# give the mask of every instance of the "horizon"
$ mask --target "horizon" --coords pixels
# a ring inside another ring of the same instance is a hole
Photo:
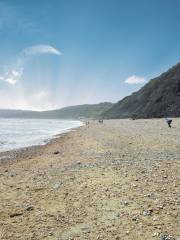
[[[150,4],[147,0],[127,1],[94,0],[60,1],[54,0],[52,4],[47,0],[26,2],[19,0],[15,1],[11,0],[0,1],[0,12],[1,16],[0,23],[0,48],[1,52],[0,61],[0,110],[11,110],[44,111],[60,109],[66,107],[87,104],[97,104],[103,102],[110,102],[114,103],[137,91],[148,82],[179,62],[179,51],[180,30],[177,29],[180,18],[179,10],[180,4],[178,0],[173,0],[173,7],[169,0],[153,0]]]
[[[16,108],[12,109],[4,108],[0,108],[0,111],[4,110],[7,111],[14,111],[12,110],[17,111],[25,111],[40,112],[51,111],[60,110],[64,108],[73,107],[75,107],[85,105],[96,105],[100,104],[107,103],[115,104],[115,102],[101,102],[97,103],[93,103],[95,104],[88,103],[76,105],[71,105],[59,108],[52,109],[46,110],[41,110],[43,111],[39,110],[35,110],[23,109],[14,109]]]

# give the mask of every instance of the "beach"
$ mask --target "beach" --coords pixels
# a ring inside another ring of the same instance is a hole
[[[41,240],[82,240],[86,239],[93,240],[132,240],[136,239],[143,240],[157,239],[166,240],[180,239],[180,218],[179,214],[180,206],[180,163],[180,118],[173,119],[172,128],[169,128],[163,119],[137,120],[105,120],[103,124],[91,120],[89,126],[82,126],[67,133],[60,135],[45,145],[26,148],[21,150],[0,153],[0,239],[5,240]]]

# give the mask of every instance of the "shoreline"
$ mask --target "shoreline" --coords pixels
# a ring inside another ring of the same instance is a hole
[[[92,121],[89,126],[82,126],[62,135],[45,145],[23,152],[14,160],[0,165],[0,196],[1,200],[0,211],[0,236],[2,240],[22,240],[26,239],[43,240],[67,240],[71,239],[86,240],[109,240],[113,239],[134,240],[159,240],[161,236],[168,237],[172,240],[179,238],[179,202],[180,144],[179,140],[180,124],[180,119],[177,119],[170,130],[162,120],[139,120],[135,121],[127,120],[105,120],[103,125]]]
[[[25,149],[29,147],[36,146],[44,145],[52,139],[57,137],[61,134],[68,132],[76,128],[84,125],[82,121],[77,120],[73,120],[51,119],[52,120],[46,119],[24,119],[22,118],[17,120],[13,118],[7,118],[0,121],[1,127],[1,134],[0,153],[8,152],[13,151],[17,151],[20,149]]]
[[[37,154],[42,152],[44,148],[46,148],[54,143],[54,141],[61,139],[63,140],[63,137],[72,132],[84,126],[83,121],[81,126],[79,126],[70,128],[61,133],[53,135],[48,139],[43,140],[44,143],[20,148],[14,149],[9,150],[0,152],[0,166],[5,163],[8,164],[8,160],[10,164],[10,162],[15,161],[18,159],[21,159],[28,156],[29,154],[31,157],[35,157]]]

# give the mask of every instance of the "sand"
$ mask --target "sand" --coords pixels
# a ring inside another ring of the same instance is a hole
[[[13,151],[0,154],[0,239],[17,240],[41,239],[46,240],[67,240],[71,239],[82,240],[89,239],[96,240],[120,240],[180,239],[180,218],[179,214],[180,206],[180,183],[179,179],[180,173],[180,119],[174,119],[171,130],[162,119],[154,120],[109,120],[101,124],[92,121],[89,127],[85,126],[75,129],[69,133],[60,136],[44,146],[33,147],[18,151]]]

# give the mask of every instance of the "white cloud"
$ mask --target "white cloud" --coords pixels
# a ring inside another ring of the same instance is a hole
[[[0,76],[0,80],[8,83],[12,85],[16,84],[16,83],[21,77],[23,73],[23,69],[21,68],[17,71],[18,70],[13,70],[6,72],[4,76]]]
[[[134,75],[129,77],[125,80],[125,83],[130,84],[142,84],[146,82],[146,79],[143,77],[141,77]]]
[[[21,76],[21,72],[20,72],[13,70],[12,71],[12,75],[15,77],[20,77]]]
[[[61,55],[62,53],[57,49],[49,45],[45,45],[41,44],[40,45],[36,45],[31,47],[29,47],[23,50],[22,54],[29,55],[44,54],[50,54]]]
[[[12,77],[10,77],[5,79],[4,80],[4,81],[12,85],[16,84],[17,80]]]
[[[61,55],[62,53],[57,49],[49,45],[39,44],[41,45],[35,45],[24,49],[19,55],[17,59],[16,66],[11,70],[5,73],[4,76],[0,76],[0,81],[3,81],[8,83],[12,85],[16,84],[18,80],[20,80],[23,74],[25,63],[26,65],[29,59],[30,58],[36,55],[43,54],[48,54]]]

